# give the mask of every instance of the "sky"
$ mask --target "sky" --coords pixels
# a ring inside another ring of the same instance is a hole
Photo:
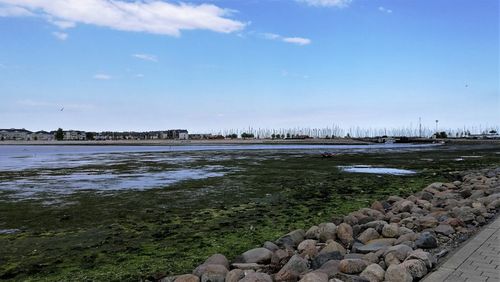
[[[356,126],[371,128],[416,126],[420,117],[424,126],[433,127],[436,119],[443,128],[500,126],[499,20],[500,2],[495,0],[186,0],[182,2],[153,0],[0,0],[0,128],[24,128],[32,130],[77,129],[91,131],[161,130],[172,128],[186,128],[191,132],[204,132],[235,128],[260,128],[325,127],[335,124],[345,128]]]

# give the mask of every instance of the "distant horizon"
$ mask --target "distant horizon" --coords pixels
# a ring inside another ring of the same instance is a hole
[[[51,1],[47,0],[0,0],[0,127],[60,128],[79,128],[92,131],[115,130],[147,131],[152,129],[178,127],[201,131],[247,127],[262,128],[325,127],[334,123],[344,128],[416,127],[420,116],[424,125],[432,129],[436,119],[442,128],[500,126],[500,26],[500,2],[496,0],[444,0],[440,1],[354,0],[239,1],[223,0],[152,1],[138,0]]]

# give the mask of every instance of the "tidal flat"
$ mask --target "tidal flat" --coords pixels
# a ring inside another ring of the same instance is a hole
[[[229,150],[212,147],[205,150],[180,150],[166,147],[150,150],[144,148],[126,149],[64,147],[0,146],[0,279],[23,281],[133,281],[189,272],[213,253],[222,253],[231,258],[268,240],[274,240],[291,230],[308,227],[345,214],[391,195],[405,196],[420,190],[432,182],[455,181],[459,172],[482,168],[497,167],[500,163],[500,145],[475,145],[343,147],[251,148],[236,148]],[[323,152],[337,153],[333,158],[321,158]],[[355,167],[363,170],[345,171],[344,167]],[[403,170],[413,173],[385,173]]]

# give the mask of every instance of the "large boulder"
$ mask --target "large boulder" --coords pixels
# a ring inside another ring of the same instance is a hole
[[[236,282],[240,281],[240,279],[244,278],[245,274],[244,270],[238,269],[234,269],[230,271],[229,271],[226,276],[225,282]]]
[[[227,268],[225,266],[216,264],[206,264],[204,270],[200,277],[201,282],[224,282],[227,274],[229,272]]]
[[[385,273],[385,281],[390,282],[412,282],[413,278],[410,272],[404,267],[400,264],[396,265],[390,265],[387,269]]]
[[[384,280],[385,274],[385,270],[379,265],[375,263],[368,265],[362,272],[361,271],[360,277],[364,278],[370,281],[371,282],[380,282]]]
[[[418,249],[409,253],[408,257],[405,259],[409,260],[416,259],[423,261],[428,269],[431,269],[437,262],[437,261],[436,257],[432,254],[424,251],[420,249]]]
[[[380,236],[380,234],[374,228],[368,228],[362,232],[358,237],[357,239],[363,243],[365,244],[369,241],[374,239],[378,239]]]
[[[331,260],[341,260],[343,259],[343,255],[339,252],[338,251],[334,251],[334,252],[323,253],[318,255],[312,259],[311,264],[311,268],[313,269],[317,269],[321,267],[327,262]]]
[[[412,276],[415,280],[424,277],[427,273],[427,269],[425,264],[423,261],[416,259],[409,259],[411,260],[407,260],[400,264],[412,275]]]
[[[318,251],[316,247],[316,241],[311,239],[307,239],[303,241],[298,245],[297,250],[301,253],[308,255],[310,257],[312,257],[316,255]]]
[[[384,249],[390,246],[392,246],[396,239],[392,238],[385,238],[381,239],[377,239],[371,240],[364,245],[357,248],[357,252],[364,253],[375,252],[379,250]]]
[[[415,242],[417,248],[421,248],[426,249],[435,248],[438,246],[436,237],[431,233],[429,232],[422,232],[418,238]]]
[[[406,245],[402,244],[393,246],[387,248],[385,252],[384,251],[384,256],[386,256],[391,253],[400,261],[402,261],[406,259],[409,254],[413,251],[412,248]]]
[[[431,216],[423,216],[418,219],[418,222],[421,229],[425,229],[437,227],[438,223],[437,219]]]
[[[319,236],[319,240],[322,242],[325,242],[331,239],[334,240],[335,238],[337,228],[335,224],[330,222],[328,223],[321,223],[318,227]]]
[[[451,235],[451,234],[455,233],[455,230],[448,224],[441,224],[434,228],[434,230],[437,234],[441,234],[447,236]]]
[[[266,248],[257,248],[249,250],[245,252],[241,255],[242,261],[242,262],[247,263],[266,263],[270,262],[273,252]]]
[[[337,236],[342,243],[347,246],[351,245],[354,240],[353,235],[353,230],[351,226],[345,223],[341,223],[337,228]]]
[[[291,247],[295,247],[301,242],[305,239],[305,231],[301,229],[299,229],[291,232],[283,236],[276,241],[277,246],[285,246],[287,245]]]
[[[357,274],[361,272],[367,267],[369,263],[366,261],[362,259],[344,259],[340,261],[339,266],[339,270],[344,273],[349,274]]]
[[[308,239],[313,239],[318,240],[319,238],[319,227],[317,226],[312,226],[312,227],[308,229],[305,235],[305,238]]]
[[[327,244],[320,252],[320,254],[335,252],[339,252],[343,257],[346,253],[346,249],[340,244],[335,241],[331,240],[327,243]]]
[[[290,259],[283,267],[275,276],[275,280],[278,281],[296,281],[301,274],[305,273],[308,269],[308,261],[298,255],[293,255]]]
[[[387,238],[393,238],[398,237],[399,233],[399,225],[396,223],[393,223],[383,226],[382,231],[382,235]]]

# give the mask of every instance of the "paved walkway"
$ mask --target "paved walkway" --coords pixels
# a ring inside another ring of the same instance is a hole
[[[479,233],[453,254],[435,271],[422,280],[424,282],[435,282],[448,281],[452,282],[471,281],[496,281],[500,282],[500,215],[495,221],[487,226]]]

